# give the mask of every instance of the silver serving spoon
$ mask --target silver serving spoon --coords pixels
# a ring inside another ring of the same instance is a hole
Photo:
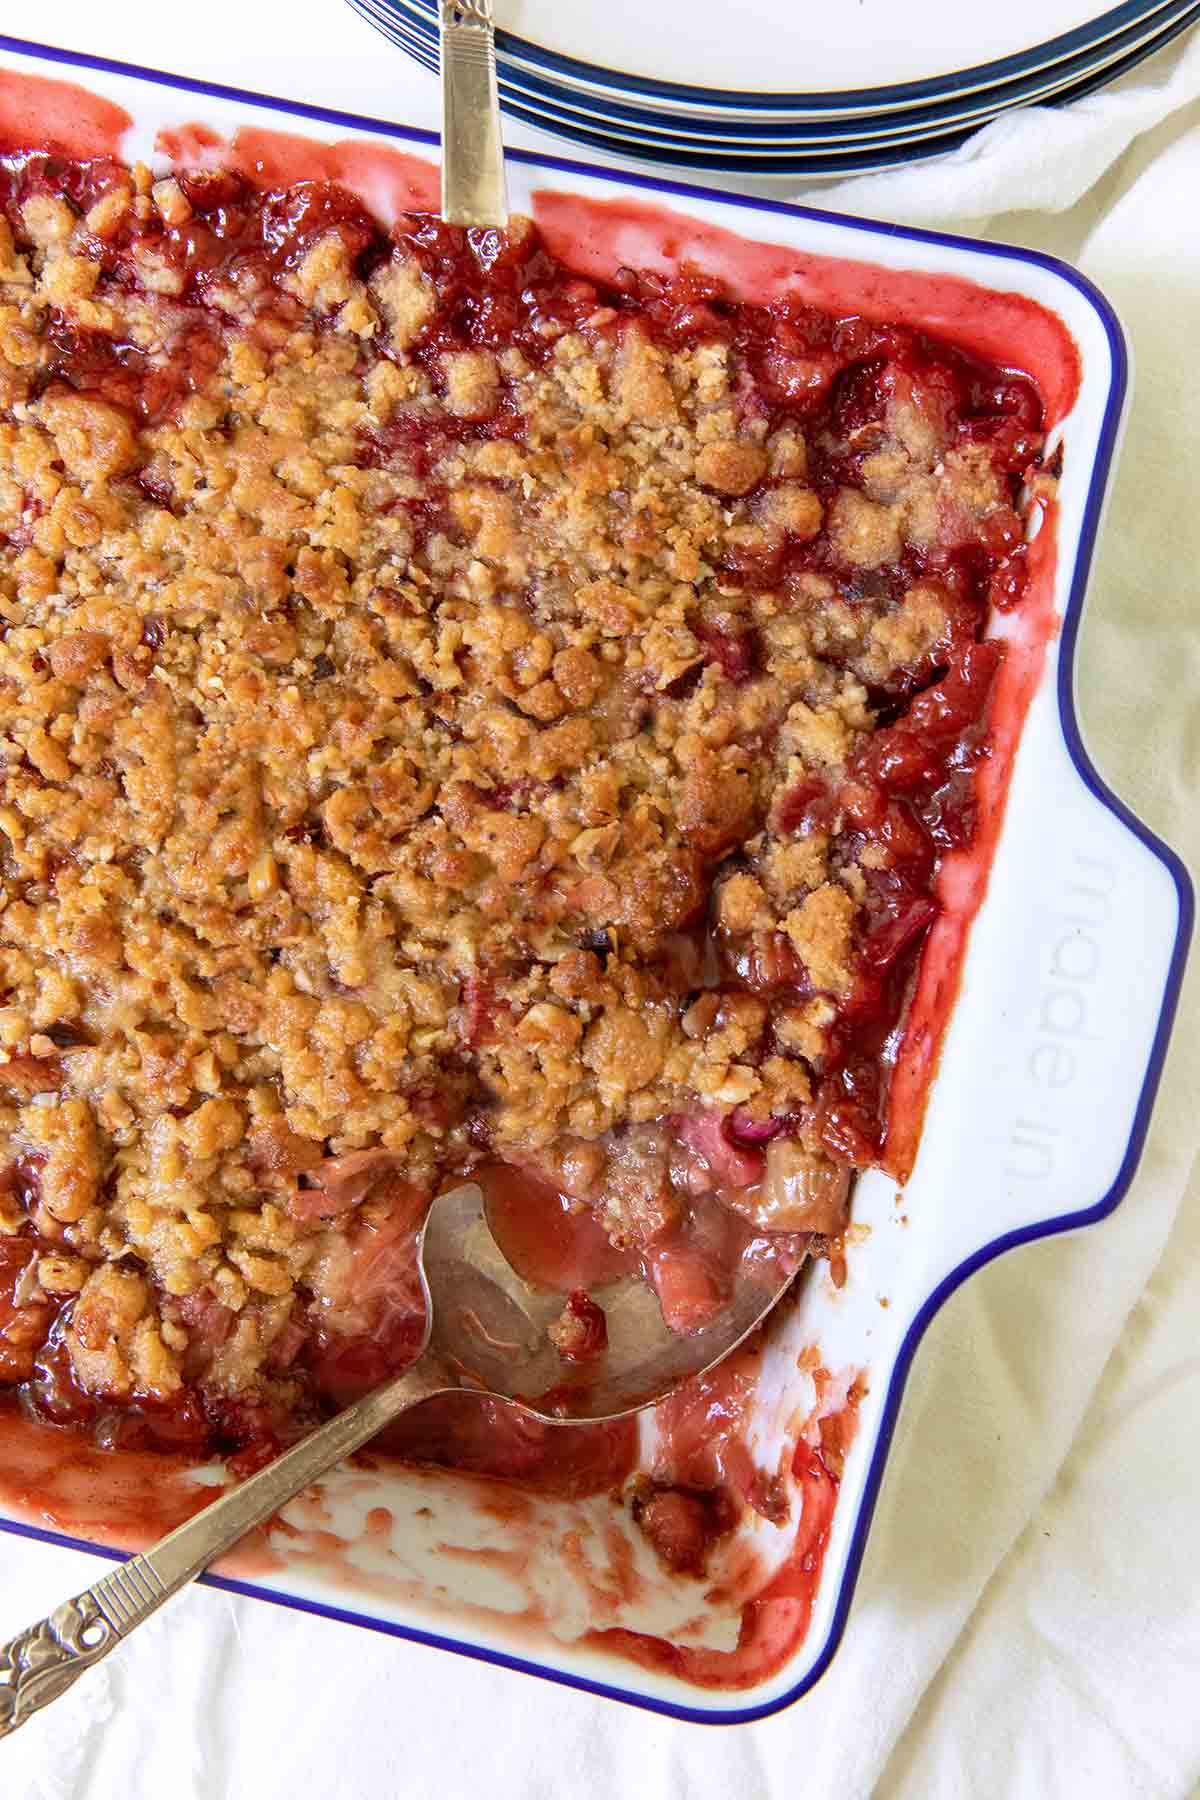
[[[439,32],[443,98],[442,218],[448,223],[463,226],[505,226],[508,215],[496,67],[492,0],[439,0]]]
[[[533,1286],[512,1269],[489,1229],[480,1186],[468,1183],[435,1199],[416,1243],[417,1264],[427,1311],[423,1348],[407,1371],[343,1410],[260,1471],[228,1490],[147,1551],[126,1562],[0,1649],[0,1738],[59,1695],[165,1601],[252,1530],[411,1407],[437,1394],[463,1389],[515,1401],[532,1417],[553,1424],[618,1419],[665,1396],[682,1381],[712,1366],[736,1347],[772,1309],[791,1280],[769,1265],[738,1266],[730,1301],[704,1328],[682,1337],[666,1327],[655,1294],[641,1278],[631,1275],[591,1291],[607,1315],[607,1350],[575,1365],[562,1358],[547,1329],[562,1314],[566,1291]]]

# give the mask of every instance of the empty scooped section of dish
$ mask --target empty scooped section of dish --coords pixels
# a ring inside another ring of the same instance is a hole
[[[756,1345],[645,1417],[640,1431],[634,1504],[617,1504],[611,1490],[570,1498],[569,1486],[552,1498],[525,1485],[479,1483],[469,1475],[408,1471],[398,1488],[385,1466],[334,1473],[320,1493],[288,1507],[271,1546],[332,1605],[344,1604],[363,1578],[381,1598],[408,1606],[435,1632],[458,1614],[458,1628],[495,1630],[508,1653],[529,1656],[546,1633],[571,1652],[575,1669],[611,1684],[629,1657],[702,1688],[736,1691],[762,1678],[802,1641],[815,1594],[843,1455],[853,1439],[861,1392],[855,1367],[827,1370],[810,1339],[838,1303],[832,1283],[816,1278],[767,1345]],[[712,1503],[722,1486],[748,1503],[724,1515]],[[663,1512],[662,1497],[684,1509],[682,1521]],[[491,1430],[477,1441],[494,1458],[496,1440]],[[460,1433],[475,1401],[462,1397]],[[452,1455],[462,1463],[461,1436]]]

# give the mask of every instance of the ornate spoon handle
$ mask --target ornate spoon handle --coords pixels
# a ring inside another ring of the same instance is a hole
[[[505,225],[508,215],[497,84],[492,0],[440,0],[439,10],[443,106],[442,216],[447,223],[470,226]]]
[[[60,1694],[170,1597],[249,1532],[378,1432],[402,1411],[446,1387],[424,1357],[401,1376],[341,1412],[266,1467],[222,1495],[144,1553],[135,1556],[0,1649],[0,1739]]]

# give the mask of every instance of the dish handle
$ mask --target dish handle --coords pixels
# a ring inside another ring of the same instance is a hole
[[[1191,934],[1193,898],[1184,865],[1104,788],[1080,749],[1072,756],[1056,721],[1019,760],[988,897],[972,932],[961,995],[946,1039],[915,1176],[949,1183],[954,1202],[938,1209],[948,1225],[936,1255],[954,1267],[966,1258],[1048,1231],[1094,1222],[1114,1207],[1130,1184],[1146,1135]]]

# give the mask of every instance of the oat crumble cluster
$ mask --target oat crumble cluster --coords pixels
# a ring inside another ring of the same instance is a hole
[[[219,1441],[245,1442],[248,1406],[298,1412],[312,1387],[312,1342],[380,1332],[378,1313],[359,1317],[348,1249],[396,1220],[408,1230],[438,1180],[484,1159],[528,1164],[601,1210],[618,1242],[650,1243],[673,1182],[662,1120],[727,1115],[746,1154],[782,1130],[815,1167],[862,1166],[880,1152],[888,1043],[926,926],[938,856],[972,833],[971,768],[986,751],[986,699],[1000,651],[980,641],[990,606],[1019,602],[1024,552],[1015,496],[1040,450],[1040,408],[1030,384],[914,334],[794,308],[733,305],[697,275],[597,289],[551,261],[530,223],[469,237],[414,215],[385,236],[346,194],[314,183],[262,197],[226,174],[153,179],[145,168],[8,157],[0,186],[0,1127],[7,1147],[0,1227],[0,1375],[53,1419],[112,1402],[176,1406],[199,1385]]]

